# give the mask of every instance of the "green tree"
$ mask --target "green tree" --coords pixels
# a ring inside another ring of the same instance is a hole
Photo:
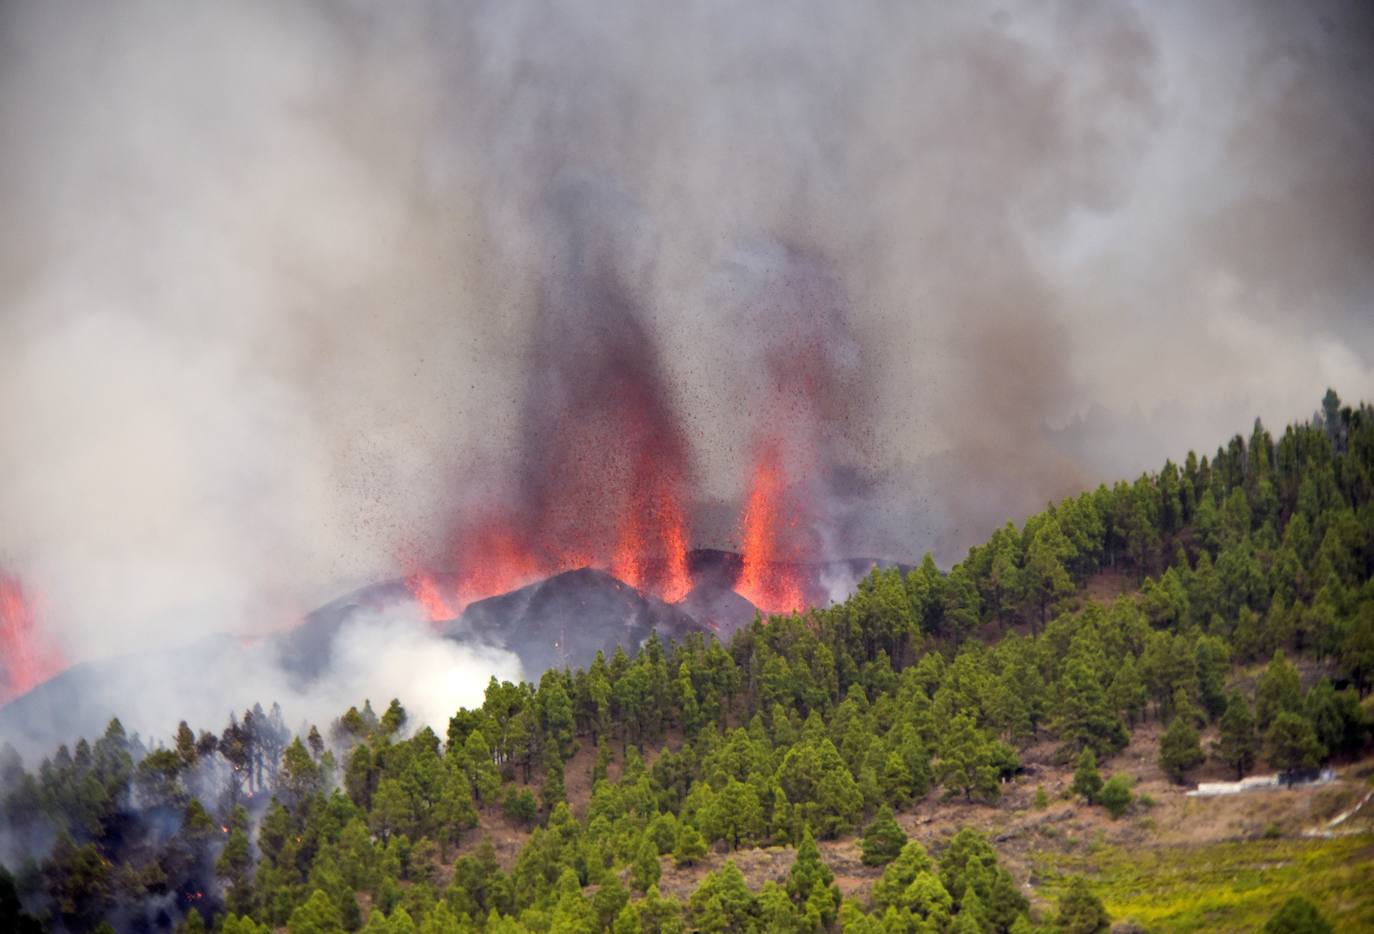
[[[1295,666],[1288,661],[1283,650],[1279,649],[1274,654],[1261,677],[1256,690],[1256,718],[1258,730],[1266,732],[1279,714],[1286,712],[1297,713],[1302,709],[1302,695],[1299,674]]]
[[[1101,757],[1111,756],[1129,743],[1129,734],[1103,688],[1101,670],[1106,667],[1100,653],[1073,653],[1066,663],[1059,687],[1060,699],[1058,715],[1054,725],[1065,745],[1071,749],[1091,748]]]
[[[849,770],[828,736],[805,736],[786,753],[776,775],[778,784],[796,810],[797,817],[822,837],[833,837],[852,828],[861,816],[863,805],[863,795]],[[823,730],[823,726],[816,716],[817,729]]]
[[[369,820],[372,832],[385,842],[394,835],[411,833],[413,823],[410,802],[399,781],[393,778],[386,778],[381,780],[374,798]]]
[[[338,908],[326,893],[316,888],[306,902],[292,912],[286,928],[291,934],[343,934],[344,929]]]
[[[758,911],[757,900],[748,889],[743,876],[733,860],[727,860],[723,867],[707,875],[689,898],[688,909],[696,929],[703,932],[752,931],[757,929],[756,918]]]
[[[298,736],[286,748],[282,756],[281,773],[279,787],[288,801],[298,803],[303,802],[323,788],[324,777],[320,768]]]
[[[1192,724],[1187,716],[1177,716],[1171,723],[1160,741],[1159,763],[1168,776],[1175,782],[1182,782],[1187,773],[1202,763],[1205,757],[1200,747],[1198,731]]]
[[[1339,649],[1339,660],[1353,682],[1361,698],[1365,697],[1374,683],[1374,599],[1366,599],[1360,605],[1354,618],[1350,621]]]
[[[1106,782],[1099,795],[1099,801],[1114,819],[1122,816],[1131,804],[1132,797],[1130,780],[1124,775],[1115,775]]]
[[[513,822],[527,827],[532,825],[537,817],[539,806],[532,792],[527,788],[518,788],[512,787],[507,790],[503,802],[503,812],[507,818]]]
[[[997,797],[999,793],[996,750],[968,714],[958,714],[946,730],[939,748],[937,771],[942,785],[951,793],[963,793],[967,801],[972,799],[974,793],[991,798]]]
[[[1281,772],[1287,773],[1313,767],[1318,763],[1324,751],[1309,720],[1299,713],[1283,711],[1276,716],[1265,735],[1266,756],[1271,765]]]
[[[249,818],[247,811],[241,806],[235,809],[229,823],[230,831],[216,864],[216,872],[225,883],[226,907],[232,913],[246,915],[253,909],[252,870],[252,858],[248,834]]]
[[[904,903],[905,892],[920,873],[930,873],[933,869],[933,863],[923,846],[917,840],[910,840],[902,849],[897,858],[888,864],[873,887],[872,897],[878,908],[901,907]]]
[[[473,729],[466,737],[463,744],[461,758],[462,769],[466,775],[478,804],[487,807],[496,801],[500,786],[500,776],[492,757],[490,746],[480,730]]]
[[[1268,919],[1263,929],[1264,934],[1332,934],[1333,927],[1312,903],[1301,896],[1292,896]]]
[[[1020,577],[1021,589],[1033,614],[1030,619],[1043,625],[1047,618],[1049,607],[1074,591],[1074,584],[1064,563],[1073,557],[1073,549],[1054,517],[1049,515],[1033,533],[1027,550],[1025,564]]]
[[[1203,635],[1197,641],[1194,650],[1195,675],[1198,686],[1198,698],[1209,720],[1213,720],[1225,710],[1227,703],[1225,688],[1225,677],[1230,668],[1230,650],[1222,639],[1213,636]]]
[[[1218,736],[1212,745],[1212,753],[1215,758],[1235,771],[1237,780],[1242,778],[1246,772],[1254,766],[1258,749],[1254,719],[1251,714],[1248,702],[1237,692],[1232,692],[1228,697],[1226,709],[1218,725]]]
[[[1098,769],[1097,758],[1090,747],[1085,747],[1080,755],[1071,788],[1072,792],[1083,797],[1086,802],[1090,804],[1095,803],[1097,795],[1104,784]]]
[[[635,851],[635,856],[631,866],[631,876],[632,884],[636,891],[643,893],[658,882],[661,874],[658,849],[652,840],[646,834],[641,839]]]
[[[1059,900],[1059,910],[1054,922],[1057,929],[1072,934],[1098,934],[1109,929],[1111,919],[1102,902],[1091,890],[1082,877],[1073,877]]]
[[[715,822],[721,837],[733,849],[755,842],[764,830],[764,814],[758,795],[753,786],[730,777],[717,802],[717,818]]]
[[[566,802],[565,780],[563,760],[556,757],[550,762],[541,791],[541,801],[546,811],[552,812],[558,805]]]
[[[901,895],[900,906],[913,915],[925,930],[943,931],[951,928],[954,899],[936,875],[929,871],[923,871],[918,873]]]
[[[907,836],[895,820],[891,808],[884,804],[875,818],[865,829],[862,839],[862,861],[865,865],[882,866],[896,859],[907,842]]]
[[[1328,755],[1352,754],[1358,752],[1363,745],[1368,731],[1368,723],[1355,691],[1349,688],[1337,692],[1328,678],[1322,678],[1308,692],[1304,702],[1304,713],[1312,724],[1317,738]]]
[[[541,677],[535,703],[538,715],[538,724],[542,735],[546,737],[558,756],[565,760],[573,754],[575,723],[572,704],[560,673],[550,670]]]
[[[833,872],[821,858],[815,840],[807,829],[798,847],[797,855],[786,881],[786,891],[794,903],[804,912],[818,915],[819,927],[828,928],[835,920],[841,900],[839,890],[835,884]]]
[[[595,917],[595,930],[608,930],[630,901],[630,894],[624,887],[617,876],[612,874],[602,883],[592,898],[592,910]]]
[[[680,867],[695,865],[703,859],[707,852],[707,845],[703,836],[697,828],[690,823],[683,821],[680,826],[673,854],[675,864]]]
[[[1109,690],[1109,700],[1119,717],[1124,717],[1128,727],[1134,727],[1137,720],[1144,714],[1148,701],[1148,693],[1139,673],[1138,667],[1133,656],[1127,653],[1114,672]]]
[[[393,698],[383,715],[380,724],[382,732],[388,735],[398,734],[403,728],[407,721],[407,713],[398,700]]]

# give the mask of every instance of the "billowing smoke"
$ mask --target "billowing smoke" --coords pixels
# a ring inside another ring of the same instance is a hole
[[[1047,500],[1214,443],[1259,415],[1272,424],[1307,415],[1328,384],[1349,398],[1374,396],[1372,13],[1360,2],[1175,4],[696,3],[410,3],[105,5],[31,0],[0,7],[0,482],[0,566],[44,596],[44,624],[69,662],[289,626],[322,601],[362,583],[509,547],[571,562],[583,546],[661,591],[672,583],[654,548],[618,557],[616,544],[681,521],[691,545],[739,546],[743,511],[768,433],[778,434],[784,492],[805,548],[910,560],[931,547],[943,561]]]

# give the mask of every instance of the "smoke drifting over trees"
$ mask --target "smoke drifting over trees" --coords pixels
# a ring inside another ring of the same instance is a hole
[[[843,406],[807,415],[822,466],[827,549],[908,559],[931,547],[947,562],[1009,515],[1217,437],[1257,413],[1275,424],[1301,415],[1328,384],[1355,399],[1374,395],[1374,195],[1370,12],[1365,4],[878,4],[419,4],[383,10],[367,5],[28,3],[0,9],[0,542],[0,565],[42,594],[46,620],[69,661],[223,632],[282,629],[324,598],[451,547],[456,523],[527,466],[531,430],[569,401],[585,341],[604,323],[655,360],[650,409],[675,415],[647,444],[677,449],[693,545],[733,545],[753,439],[776,420],[768,391],[773,354],[813,335]]]

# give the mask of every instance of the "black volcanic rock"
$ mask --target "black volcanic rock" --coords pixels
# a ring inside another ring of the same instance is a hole
[[[611,654],[618,644],[633,653],[656,629],[662,639],[677,638],[702,627],[684,611],[637,590],[602,571],[587,568],[565,572],[511,592],[469,604],[459,620],[449,624],[444,634],[456,638],[473,638],[503,647],[519,656],[527,678],[535,680],[548,668],[589,665],[598,650]]]
[[[693,619],[702,628],[710,632],[722,642],[726,642],[740,629],[746,627],[752,623],[758,611],[754,604],[727,587],[722,587],[712,582],[703,582],[696,586],[675,606]]]

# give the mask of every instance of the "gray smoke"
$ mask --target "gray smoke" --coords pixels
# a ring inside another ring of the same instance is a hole
[[[1052,499],[1214,444],[1260,415],[1272,425],[1309,414],[1328,384],[1349,398],[1374,396],[1374,35],[1368,3],[1163,3],[604,3],[33,3],[0,6],[0,557],[44,595],[44,618],[70,660],[286,626],[322,600],[444,548],[454,519],[520,467],[532,345],[556,345],[545,303],[568,259],[559,192],[599,191],[620,285],[656,346],[667,403],[682,416],[697,498],[696,545],[727,545],[747,474],[747,440],[766,418],[754,392],[778,335],[820,334],[843,393],[821,427],[836,548],[908,560],[930,547],[947,563],[998,525]]]

